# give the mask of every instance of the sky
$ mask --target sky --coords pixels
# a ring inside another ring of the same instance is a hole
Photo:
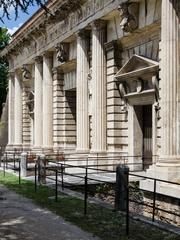
[[[19,16],[16,21],[15,18],[13,7],[12,9],[11,7],[9,11],[10,13],[10,17],[11,19],[9,20],[6,18],[3,19],[4,23],[4,25],[0,20],[0,27],[4,27],[8,28],[8,31],[11,35],[24,23],[37,11],[38,7],[39,6],[30,6],[28,10],[28,14],[24,13],[20,11],[19,14]],[[2,9],[0,9],[0,14],[1,16]]]

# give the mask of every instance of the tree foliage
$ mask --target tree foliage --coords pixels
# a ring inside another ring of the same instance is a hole
[[[28,13],[28,8],[31,6],[35,5],[35,4],[43,8],[45,8],[45,4],[46,2],[50,2],[51,0],[47,1],[49,0],[0,0],[0,8],[1,12],[0,19],[3,23],[3,20],[5,17],[9,19],[10,19],[10,11],[13,7],[15,14],[15,18],[17,18],[18,17],[20,12],[22,11],[23,12]]]
[[[2,104],[6,101],[7,87],[8,68],[8,64],[7,60],[4,57],[0,57],[0,115],[1,117],[2,109]],[[10,34],[9,36],[8,32],[6,28],[0,28],[0,51],[7,45],[10,39]]]

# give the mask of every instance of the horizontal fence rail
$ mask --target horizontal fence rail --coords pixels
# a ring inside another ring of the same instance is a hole
[[[159,193],[157,188],[159,184],[168,184],[174,186],[180,187],[180,183],[173,182],[147,176],[141,173],[144,169],[143,162],[135,163],[131,162],[131,159],[136,158],[142,159],[142,156],[123,156],[103,157],[99,158],[93,157],[87,157],[79,160],[82,164],[77,166],[77,158],[66,158],[62,153],[45,155],[44,167],[42,167],[38,161],[38,155],[28,151],[27,156],[27,167],[31,163],[34,177],[34,190],[38,195],[38,188],[39,184],[46,184],[54,187],[54,191],[55,201],[58,202],[58,195],[61,191],[66,194],[66,189],[70,189],[81,192],[84,202],[84,215],[88,215],[88,209],[89,197],[95,199],[101,194],[108,195],[111,199],[112,206],[115,207],[117,173],[117,166],[120,164],[129,168],[127,175],[128,183],[125,187],[126,193],[126,207],[125,211],[126,221],[126,235],[129,235],[131,213],[130,204],[134,203],[140,206],[150,208],[152,217],[151,218],[152,222],[156,222],[156,211],[160,211],[180,217],[180,213],[171,211],[162,208],[157,205],[157,196],[162,194]],[[6,177],[6,171],[10,169],[18,173],[19,179],[19,184],[21,184],[21,151],[15,151],[9,152],[0,147],[1,155],[0,166]],[[139,186],[134,187],[131,183],[133,178],[135,182],[142,180],[148,180],[152,182],[153,189],[148,192],[152,194],[152,203],[147,203],[143,200],[135,199],[131,199],[132,191],[138,191],[142,193],[149,191],[138,188]],[[147,167],[151,163],[146,161]],[[101,198],[97,200],[107,201]],[[140,170],[136,170],[138,166]],[[155,158],[158,156],[152,156]]]

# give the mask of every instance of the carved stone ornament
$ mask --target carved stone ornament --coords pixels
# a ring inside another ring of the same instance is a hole
[[[92,79],[92,68],[90,68],[87,76],[88,81],[91,81]]]
[[[158,120],[160,120],[160,108],[161,110],[159,102],[156,102],[154,105],[155,110],[156,114],[157,121]]]
[[[137,93],[140,93],[143,89],[143,83],[141,79],[137,79],[139,80],[136,80],[136,89]]]
[[[124,98],[127,93],[126,91],[123,83],[120,83],[119,86],[120,95],[123,100]]]
[[[136,28],[137,30],[138,25],[135,18],[129,11],[129,6],[133,3],[129,3],[129,1],[125,2],[124,2],[119,5],[118,9],[120,13],[121,20],[120,25],[121,29],[125,32],[131,32],[135,30]]]
[[[23,79],[27,80],[31,79],[31,73],[28,69],[27,65],[23,65],[21,69],[22,71],[22,73]]]
[[[159,84],[157,76],[153,76],[152,79],[152,83],[155,90],[156,100],[157,102],[159,99]]]
[[[119,84],[119,88],[120,96],[121,98],[124,103],[122,107],[121,105],[121,112],[123,112],[127,113],[127,107],[128,103],[126,98],[125,95],[127,94],[127,90],[124,84],[122,83]]]
[[[29,114],[32,118],[33,117],[34,111],[34,92],[32,91],[31,90],[28,94],[28,100],[26,102],[29,112]]]
[[[67,43],[60,43],[56,46],[57,56],[57,60],[61,63],[68,61],[69,57],[68,49],[67,47]]]

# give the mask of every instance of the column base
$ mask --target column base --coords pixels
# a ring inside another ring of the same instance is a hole
[[[146,171],[146,175],[147,177],[151,177],[167,181],[176,182],[180,183],[180,165],[178,164],[169,164],[169,165],[162,163],[158,163],[155,165],[150,166],[150,168]]]
[[[162,180],[171,182],[180,183],[180,166],[179,164],[161,163],[157,163],[156,165],[152,165],[146,172],[146,177],[154,178]],[[169,183],[159,182],[157,180],[157,193],[173,197],[177,197],[179,193],[180,196],[180,190],[179,185],[177,185]],[[141,180],[140,183],[140,188],[148,191],[153,192],[154,186],[154,180],[146,179],[148,180]]]
[[[57,146],[53,146],[53,152],[58,154],[59,152],[60,154],[64,153],[64,147],[63,147],[59,145]]]
[[[5,147],[5,151],[13,151],[14,149],[14,145],[10,143],[11,144],[9,144]]]
[[[32,146],[29,144],[23,144],[22,147],[24,152],[27,152],[32,150]]]
[[[107,151],[105,150],[90,150],[90,155],[93,155],[97,157],[104,156],[108,155],[107,154]]]
[[[43,147],[42,150],[43,153],[46,154],[52,154],[53,152],[53,147],[49,146],[51,147],[46,146],[48,147]]]
[[[16,151],[22,151],[23,153],[23,145],[22,144],[18,144],[14,143],[13,146],[13,150]]]
[[[174,166],[178,167],[179,166],[180,168],[180,156],[176,155],[178,156],[160,156],[157,163],[156,162],[156,166],[163,167],[174,167]]]
[[[76,149],[76,153],[79,154],[89,154],[90,150],[88,149]]]
[[[43,151],[42,146],[33,146],[32,148],[32,152],[37,153],[42,153]]]

